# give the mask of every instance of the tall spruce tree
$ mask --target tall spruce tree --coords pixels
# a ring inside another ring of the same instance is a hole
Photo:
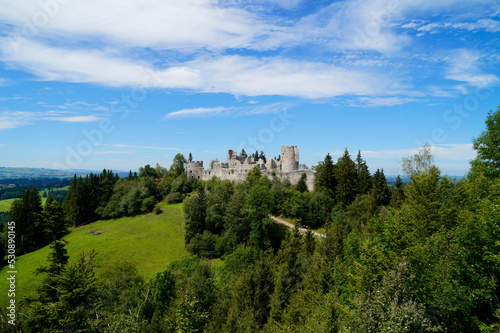
[[[357,183],[356,186],[357,190],[357,194],[365,194],[369,192],[372,187],[372,181],[368,166],[367,167],[366,161],[362,158],[360,150],[358,150],[358,154],[356,160]]]
[[[201,233],[205,230],[207,211],[207,202],[205,192],[203,188],[201,191],[199,191],[197,196],[192,196],[188,198],[184,201],[184,211],[186,223],[185,232],[185,244],[187,245],[195,235]]]
[[[387,182],[387,181],[382,168],[380,171],[378,168],[374,175],[373,185],[373,189],[372,191],[374,200],[377,207],[386,206],[390,203],[391,199],[391,194]]]
[[[356,166],[354,162],[351,157],[346,147],[343,156],[338,159],[335,177],[337,181],[336,190],[336,194],[337,202],[343,206],[343,207],[347,207],[354,200],[356,193],[356,181],[357,177]]]
[[[16,251],[23,253],[31,251],[35,249],[39,246],[46,242],[46,238],[43,229],[42,211],[43,210],[39,193],[36,187],[32,187],[34,188],[23,191],[19,198],[14,201],[11,207],[10,214],[11,220],[16,222]]]
[[[324,190],[328,193],[329,196],[333,198],[335,195],[335,190],[337,183],[335,173],[335,166],[332,159],[331,155],[328,153],[325,158],[323,162],[316,167],[317,174],[317,178],[315,186],[315,189],[319,191]]]

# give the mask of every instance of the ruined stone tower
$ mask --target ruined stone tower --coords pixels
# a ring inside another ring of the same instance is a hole
[[[299,171],[299,152],[297,146],[287,146],[281,145],[281,158],[279,162],[270,157],[265,161],[261,159],[256,160],[249,156],[238,156],[236,151],[229,149],[227,153],[227,163],[219,162],[214,162],[210,169],[203,169],[203,161],[196,161],[188,162],[187,168],[188,178],[190,179],[209,180],[213,177],[217,177],[222,180],[241,181],[245,181],[247,175],[249,171],[256,167],[260,169],[262,174],[271,179],[275,177],[282,179],[288,178],[292,184],[297,184],[303,173],[306,174],[306,183],[309,191],[313,191],[316,178],[316,171],[304,169]]]
[[[292,146],[286,146],[286,148],[283,144],[281,147],[281,171],[284,172],[288,172],[298,170],[299,162],[299,153],[298,149],[296,145]]]

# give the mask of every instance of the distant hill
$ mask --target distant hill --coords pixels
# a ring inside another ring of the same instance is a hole
[[[84,176],[91,173],[101,173],[103,170],[92,170],[76,169],[60,170],[40,168],[9,167],[0,167],[0,183],[22,185],[15,181],[22,180],[56,179],[61,179],[73,177],[75,174]],[[121,177],[125,177],[128,175],[128,171],[112,171],[116,173]]]

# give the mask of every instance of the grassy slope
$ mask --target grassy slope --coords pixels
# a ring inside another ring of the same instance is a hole
[[[4,200],[0,200],[0,212],[4,212],[9,211],[12,204],[12,202],[16,199],[8,199]]]
[[[76,258],[83,251],[88,252],[94,249],[98,253],[97,261],[100,266],[97,270],[97,275],[108,264],[115,261],[124,260],[136,263],[139,271],[145,278],[150,278],[157,272],[163,270],[171,262],[187,254],[184,245],[184,221],[182,209],[182,204],[162,206],[164,213],[157,215],[150,214],[123,218],[115,220],[100,221],[74,229],[71,233],[64,237],[69,243],[67,247],[71,260]],[[16,297],[17,301],[34,290],[36,284],[41,282],[42,277],[34,274],[36,268],[45,264],[49,250],[48,246],[20,257],[16,263],[17,275]],[[1,282],[0,303],[2,307],[7,301],[7,266],[0,271]],[[87,233],[91,229],[97,231],[102,231],[101,236]]]

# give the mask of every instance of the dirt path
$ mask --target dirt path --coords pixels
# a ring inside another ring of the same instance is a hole
[[[286,226],[291,229],[294,229],[295,227],[296,226],[291,223],[287,222],[274,216],[272,216],[270,215],[269,217],[278,223]],[[325,235],[305,228],[298,228],[300,233],[306,233],[307,231],[311,231],[312,234],[318,237],[326,237]]]

